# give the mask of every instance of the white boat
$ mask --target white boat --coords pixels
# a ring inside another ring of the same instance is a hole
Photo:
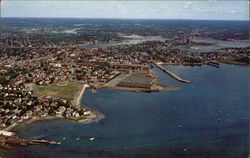
[[[92,141],[96,138],[92,137],[88,140]]]

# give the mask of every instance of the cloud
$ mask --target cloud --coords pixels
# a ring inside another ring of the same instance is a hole
[[[185,2],[183,5],[183,8],[187,9],[191,7],[192,7],[193,2],[187,1],[189,2]]]
[[[216,3],[218,1],[216,0],[209,0],[207,1]]]
[[[118,6],[114,6],[115,9],[121,9],[121,6],[117,5]]]
[[[232,13],[237,13],[237,11],[235,10],[230,10],[227,12]]]
[[[76,17],[91,18],[95,17],[106,18],[144,18],[167,19],[203,19],[232,20],[248,20],[249,14],[248,0],[242,1],[209,0],[203,1],[133,1],[62,1],[29,1],[25,0],[15,1],[8,0],[1,8],[1,15],[4,17],[27,17],[31,16],[36,17]]]

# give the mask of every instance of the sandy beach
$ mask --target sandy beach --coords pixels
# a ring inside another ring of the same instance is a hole
[[[13,123],[13,124],[1,130],[7,131],[10,131],[19,124],[17,123]]]
[[[89,85],[88,84],[84,84],[82,90],[76,94],[76,95],[73,101],[72,100],[72,105],[76,106],[80,106],[81,105],[81,101],[83,97],[87,87],[88,89],[89,87]]]

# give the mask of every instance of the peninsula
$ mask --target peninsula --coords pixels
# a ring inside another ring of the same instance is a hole
[[[157,92],[169,88],[169,85],[160,85],[159,76],[154,72],[153,63],[159,68],[178,81],[193,84],[188,79],[184,79],[170,71],[160,64],[179,64],[193,66],[209,65],[215,67],[219,67],[220,63],[226,63],[249,66],[249,46],[235,47],[219,47],[218,49],[205,52],[199,51],[195,52],[184,48],[189,47],[218,47],[219,43],[206,41],[207,38],[212,38],[217,40],[230,39],[234,39],[234,42],[239,41],[247,40],[243,30],[234,31],[229,34],[224,29],[216,28],[216,34],[204,34],[204,27],[194,24],[194,28],[184,29],[182,25],[172,29],[163,31],[168,25],[164,26],[159,30],[158,25],[156,26],[147,23],[143,24],[143,28],[150,28],[143,30],[135,24],[128,24],[128,27],[118,23],[112,24],[117,28],[114,30],[110,29],[110,25],[105,22],[101,25],[91,21],[86,20],[87,25],[77,25],[69,20],[67,24],[62,24],[57,21],[36,24],[32,19],[2,19],[2,26],[0,44],[0,129],[6,131],[18,124],[29,123],[39,120],[59,118],[63,118],[85,123],[95,122],[105,117],[104,115],[81,104],[84,93],[88,87],[94,93],[99,88],[108,88],[141,92]],[[0,141],[5,139],[6,134]],[[24,28],[19,31],[20,27]]]

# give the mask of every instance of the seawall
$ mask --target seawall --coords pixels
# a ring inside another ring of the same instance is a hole
[[[187,80],[185,80],[181,78],[175,74],[163,67],[162,65],[155,62],[153,62],[156,66],[157,67],[172,77],[176,80],[182,82],[187,83],[191,83],[191,81]]]

